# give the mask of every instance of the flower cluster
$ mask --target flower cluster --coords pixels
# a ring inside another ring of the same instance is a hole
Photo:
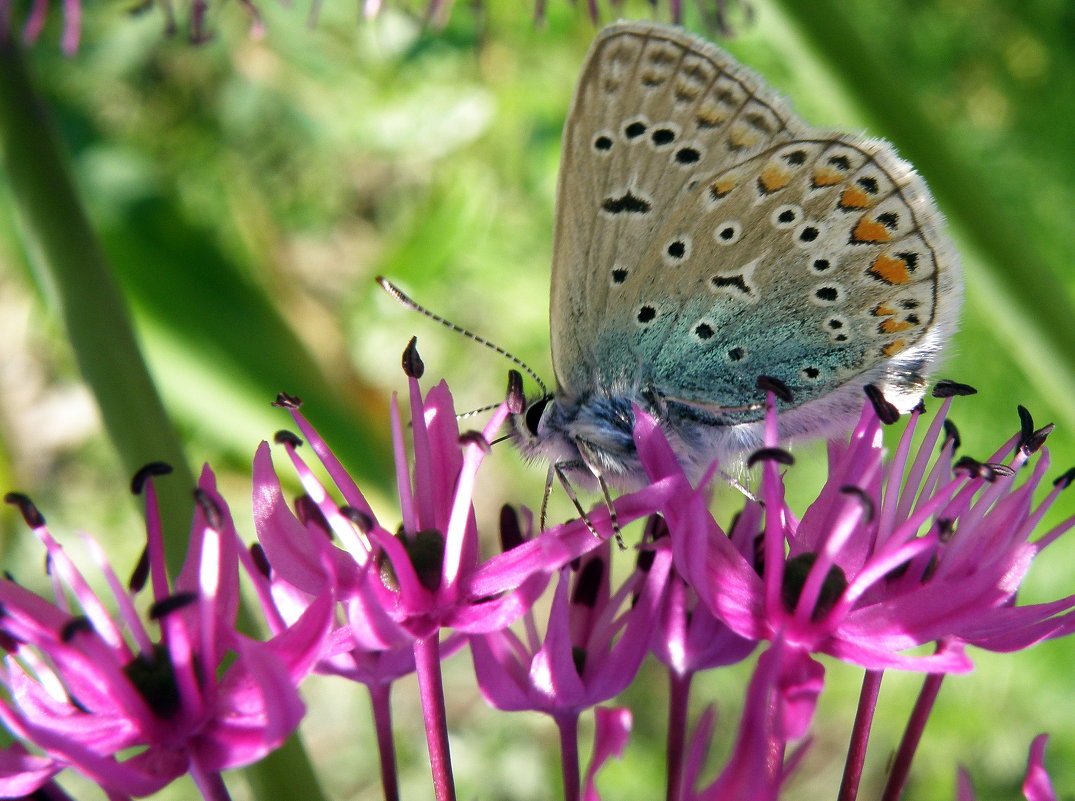
[[[191,44],[204,44],[214,37],[208,21],[214,10],[208,0],[191,0],[177,4],[174,0],[146,0],[144,8],[153,7],[163,15],[166,35],[173,36],[185,25]],[[61,48],[65,55],[72,56],[78,51],[82,32],[83,9],[81,0],[62,0],[63,14]],[[33,0],[22,26],[22,40],[31,44],[37,41],[45,27],[51,0]],[[417,15],[437,27],[447,25],[454,3],[441,0],[428,0],[425,4],[396,3],[410,11],[409,6],[416,6]],[[743,14],[750,15],[750,7],[738,0],[713,0],[711,7],[704,9],[711,16],[716,27],[728,36],[732,29],[729,20],[733,15],[730,6],[743,4]],[[253,0],[241,0],[238,7],[248,16],[250,37],[259,38],[265,35],[266,28],[258,3]],[[9,29],[18,10],[16,0],[0,0],[0,45],[10,34]],[[605,10],[597,0],[590,0],[585,7],[588,15],[595,24],[604,17],[616,18],[618,2],[612,1]],[[368,20],[378,16],[388,3],[383,0],[361,0],[361,16]],[[668,19],[676,25],[682,22],[682,0],[670,0],[667,9]],[[537,23],[545,19],[547,0],[536,0],[533,6],[533,16]],[[317,19],[323,0],[313,0],[309,13],[311,21]],[[481,1],[473,3],[480,9]]]
[[[96,592],[46,526],[45,519],[28,498],[11,492],[5,499],[16,506],[46,548],[55,591],[49,600],[8,578],[0,580],[0,640],[7,654],[0,676],[7,697],[0,703],[0,720],[13,735],[42,749],[42,756],[31,755],[19,744],[9,748],[0,767],[0,797],[20,797],[38,791],[59,798],[52,778],[65,767],[77,770],[116,798],[151,794],[189,772],[206,799],[228,798],[219,772],[253,763],[283,743],[303,717],[304,707],[296,688],[321,653],[332,618],[331,595],[310,607],[300,619],[267,641],[256,641],[237,631],[240,561],[247,561],[230,515],[208,468],[201,475],[187,561],[173,584],[168,578],[153,483],[169,467],[149,465],[133,479],[135,492],[145,492],[148,542],[142,558],[126,586],[117,577],[101,547],[89,536],[84,541],[112,596],[116,612]],[[155,638],[136,608],[137,596],[149,580],[151,598],[146,615],[159,632]]]
[[[151,468],[135,481],[146,493],[149,546],[129,589],[120,584],[99,547],[87,541],[119,612],[111,615],[25,496],[9,495],[47,549],[55,588],[50,601],[9,580],[0,581],[0,642],[6,650],[0,720],[20,742],[0,753],[0,797],[48,791],[58,798],[57,773],[74,768],[117,798],[151,793],[188,771],[208,800],[228,797],[219,771],[255,761],[280,744],[304,714],[296,687],[310,671],[360,682],[370,691],[386,800],[398,798],[389,693],[397,678],[417,674],[436,798],[455,799],[440,665],[448,655],[468,648],[478,689],[493,708],[546,713],[559,731],[564,799],[598,799],[596,772],[628,742],[632,716],[625,708],[603,707],[629,686],[650,653],[668,669],[667,798],[677,801],[776,799],[807,750],[828,657],[861,666],[866,674],[838,798],[854,800],[865,762],[874,705],[885,670],[921,671],[925,681],[888,779],[884,799],[899,798],[941,678],[972,669],[967,646],[1011,652],[1075,628],[1075,595],[1042,604],[1018,605],[1016,592],[1033,559],[1075,525],[1075,517],[1037,535],[1042,518],[1075,474],[1063,473],[1046,492],[1048,426],[1038,430],[1024,410],[1019,431],[984,462],[957,456],[958,436],[946,417],[953,400],[971,388],[943,381],[934,393],[941,401],[928,426],[924,407],[915,408],[891,457],[882,446],[882,427],[896,417],[874,391],[849,439],[829,444],[827,480],[814,503],[799,515],[785,501],[784,478],[795,459],[781,445],[771,386],[764,447],[746,460],[758,481],[729,528],[719,526],[709,506],[717,466],[696,487],[688,480],[656,421],[636,409],[635,443],[650,484],[565,524],[535,532],[529,513],[505,508],[500,519],[500,548],[489,556],[473,503],[481,465],[504,421],[523,407],[517,376],[482,431],[460,432],[450,393],[443,383],[421,393],[422,364],[412,341],[404,356],[411,424],[407,430],[397,403],[392,408],[401,525],[383,520],[290,395],[277,398],[297,427],[274,437],[305,493],[288,504],[267,442],[258,449],[253,468],[254,547],[245,550],[208,469],[202,474],[188,560],[173,585],[165,573]],[[760,650],[745,697],[735,746],[716,779],[700,779],[715,724],[715,709],[705,708],[690,731],[692,679],[697,673],[742,661]],[[253,586],[269,635],[256,641],[236,629],[240,571]],[[645,521],[630,570],[613,570],[616,522]],[[1040,738],[1032,748],[1025,793],[1035,801],[1052,798]],[[592,760],[584,773],[579,754],[579,720],[592,709],[597,717]],[[153,581],[149,615],[161,632],[154,640],[134,604],[148,577]],[[959,801],[974,798],[968,776],[960,777]],[[319,466],[302,458],[308,445]]]

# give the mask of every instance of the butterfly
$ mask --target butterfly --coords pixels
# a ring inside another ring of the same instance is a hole
[[[808,126],[763,80],[716,46],[676,27],[647,22],[620,22],[601,30],[588,53],[565,126],[558,188],[550,303],[551,349],[557,387],[514,418],[513,438],[525,457],[546,459],[565,483],[629,489],[646,482],[632,438],[635,405],[657,419],[687,474],[697,480],[714,461],[731,459],[761,446],[765,411],[760,376],[787,389],[778,405],[782,439],[826,436],[852,427],[870,384],[901,412],[919,402],[929,373],[956,324],[961,300],[961,272],[943,220],[923,180],[885,141]]]

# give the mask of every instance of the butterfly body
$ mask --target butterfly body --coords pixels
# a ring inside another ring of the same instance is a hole
[[[759,376],[776,377],[792,396],[780,402],[782,438],[821,436],[851,427],[861,406],[864,386],[872,384],[903,412],[915,405],[958,315],[961,287],[957,260],[925,183],[884,141],[809,127],[755,75],[718,48],[680,29],[653,23],[617,23],[600,32],[587,58],[565,128],[554,241],[550,321],[557,392],[533,405],[516,423],[515,439],[525,455],[546,458],[583,484],[597,477],[624,488],[644,481],[631,436],[635,405],[658,419],[688,473],[697,479],[711,463],[760,446],[764,393],[756,388]]]

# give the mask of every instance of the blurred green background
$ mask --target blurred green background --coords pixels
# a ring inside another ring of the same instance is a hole
[[[434,310],[513,351],[550,379],[547,324],[548,268],[560,134],[578,68],[595,29],[583,5],[549,0],[545,23],[535,24],[530,3],[459,4],[443,27],[424,27],[421,3],[389,7],[373,20],[361,21],[352,3],[325,3],[311,24],[310,9],[261,0],[267,35],[252,39],[239,5],[213,6],[208,20],[216,36],[201,47],[162,36],[163,16],[112,3],[87,7],[81,49],[70,59],[58,52],[59,10],[27,57],[60,126],[87,210],[131,306],[151,369],[195,465],[211,461],[238,516],[248,515],[248,469],[256,444],[290,421],[268,404],[279,390],[303,396],[308,414],[392,520],[387,424],[388,399],[405,386],[398,359],[409,337],[417,333],[429,380],[448,379],[461,411],[501,399],[508,365],[493,354],[399,308],[374,285],[373,275],[386,274]],[[1059,426],[1051,441],[1055,475],[1075,462],[1075,302],[1070,251],[1075,229],[1075,5],[1065,1],[941,0],[930,2],[752,0],[727,4],[728,38],[703,11],[716,3],[686,4],[687,25],[715,39],[786,94],[809,122],[888,137],[930,182],[963,254],[967,287],[964,319],[942,373],[981,390],[955,407],[966,451],[983,459],[1016,429],[1016,403]],[[101,430],[4,183],[0,180],[0,488],[29,491],[60,532],[82,527],[110,539],[120,565],[132,564],[141,546],[140,520],[123,492],[126,478]],[[1047,760],[1062,798],[1075,786],[1075,644],[1061,641],[1010,656],[976,655],[979,671],[947,680],[914,770],[909,799],[953,799],[956,764],[969,768],[982,799],[1018,799],[1027,745],[1040,730],[1053,733]],[[537,717],[488,713],[467,679],[467,660],[456,657],[448,688],[461,797],[544,799],[558,786],[552,727]],[[302,731],[331,798],[375,799],[379,792],[363,693],[319,678],[309,685],[311,714]],[[661,788],[664,680],[652,665],[630,692],[637,728],[625,762],[608,767],[603,783],[611,799],[653,799]],[[832,663],[815,743],[786,797],[834,798],[860,673]],[[545,475],[502,446],[493,454],[480,500],[485,521],[505,499],[537,507]],[[862,798],[873,798],[920,680],[915,676],[888,676]],[[404,684],[396,696],[406,799],[432,798],[412,686]],[[1062,542],[1034,567],[1024,595],[1028,602],[1071,593],[1074,545]],[[726,735],[734,731],[748,664],[700,680],[697,700],[717,700]],[[0,514],[0,547],[7,565],[38,565],[39,555],[16,514]],[[627,3],[622,15],[668,17],[668,8]],[[1075,510],[1063,496],[1053,522]]]

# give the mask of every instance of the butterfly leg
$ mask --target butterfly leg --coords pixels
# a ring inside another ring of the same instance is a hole
[[[601,535],[594,526],[582,505],[566,473],[566,468],[571,468],[583,466],[581,462],[569,461],[555,463],[551,466],[546,484],[546,491],[542,506],[541,521],[542,530],[545,525],[547,500],[551,492],[552,476],[555,474],[568,497],[576,509],[580,517],[594,537],[601,539]],[[603,480],[598,476],[599,482],[604,494],[615,538],[621,550],[626,550],[620,531],[617,516],[607,486]]]
[[[721,478],[733,488],[738,491],[750,501],[755,502],[760,502],[759,498],[750,490],[733,476],[722,469],[717,471]]]
[[[607,485],[602,475],[598,474],[597,478],[604,497],[610,518],[610,522],[619,550],[625,551],[626,547],[623,540],[617,514]]]

